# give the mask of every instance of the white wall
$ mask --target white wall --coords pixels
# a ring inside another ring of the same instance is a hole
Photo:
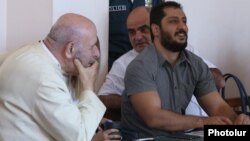
[[[51,0],[23,0],[19,1],[15,0],[6,0],[7,2],[7,31],[6,37],[7,43],[7,47],[8,51],[10,49],[19,47],[32,42],[36,42],[44,38],[48,32],[51,26],[52,22],[52,11],[51,4],[52,6]]]
[[[7,5],[6,4],[6,0],[0,0],[0,51],[4,51],[6,48],[6,9]]]
[[[248,76],[250,71],[250,66],[248,62],[250,58],[250,53],[249,49],[250,45],[250,15],[249,17],[250,9],[249,10],[250,0],[185,0],[178,0],[182,5],[186,13],[188,26],[189,26],[189,43],[198,49],[203,56],[212,62],[217,66],[225,73],[232,73],[238,76],[242,80],[246,87],[248,92],[250,93],[250,77]],[[230,94],[230,97],[236,97],[237,95],[235,90],[226,91]],[[229,87],[234,87],[230,85]]]

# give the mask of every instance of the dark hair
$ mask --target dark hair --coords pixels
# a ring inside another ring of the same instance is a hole
[[[181,4],[178,3],[174,1],[166,1],[168,2],[163,2],[158,5],[157,5],[151,9],[150,16],[150,27],[153,24],[155,24],[161,27],[161,21],[166,14],[164,11],[165,8],[170,8],[170,7],[182,9],[182,8]],[[153,41],[154,38],[151,30],[151,37]]]

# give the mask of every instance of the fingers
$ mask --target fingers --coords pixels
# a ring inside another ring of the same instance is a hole
[[[231,120],[229,118],[220,116],[216,116],[214,117],[207,117],[205,120],[205,125],[229,125],[233,124]]]
[[[235,119],[234,124],[237,125],[250,125],[250,117],[244,114],[241,114]]]
[[[240,114],[234,121],[233,123],[229,118],[220,116],[214,117],[210,117],[206,118],[205,124],[221,125],[233,125],[231,124],[238,125],[250,125],[250,118],[249,116],[244,114]]]
[[[96,70],[97,69],[99,65],[98,61],[95,61],[93,65],[90,67]]]
[[[74,62],[79,72],[79,73],[83,71],[83,67],[81,63],[78,59],[74,59]]]
[[[103,130],[99,125],[98,130],[99,131],[103,131]]]
[[[99,65],[98,61],[95,61],[90,67],[86,68],[84,68],[84,67],[78,59],[74,59],[74,62],[80,74],[85,72],[87,70],[97,70],[97,69]]]
[[[231,120],[229,118],[225,117],[221,117],[221,120],[223,124],[228,125],[232,125],[233,124]]]
[[[118,134],[110,134],[108,135],[110,140],[114,141],[118,140],[117,141],[121,140],[121,136]]]
[[[78,69],[80,80],[81,81],[83,86],[83,90],[92,90],[94,89],[94,85],[96,78],[96,74],[98,66],[98,62],[97,61],[93,63],[90,67],[85,68],[78,59],[75,59],[74,62],[76,66],[77,70]]]
[[[109,135],[108,136],[108,138],[113,141],[117,141],[115,140],[120,141],[121,140],[121,136],[118,129],[112,129],[114,128],[106,130],[102,133]]]
[[[119,130],[117,129],[112,129],[114,128],[106,130],[103,132],[107,134],[115,133],[119,133]]]

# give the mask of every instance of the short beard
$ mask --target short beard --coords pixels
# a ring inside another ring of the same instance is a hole
[[[161,28],[161,37],[160,41],[161,43],[164,47],[165,48],[173,52],[179,52],[183,50],[187,47],[187,41],[184,43],[178,43],[174,41],[171,41],[171,37],[168,33],[164,32]],[[182,32],[186,34],[187,37],[186,31],[185,33],[184,31]],[[178,34],[177,32],[176,34]]]

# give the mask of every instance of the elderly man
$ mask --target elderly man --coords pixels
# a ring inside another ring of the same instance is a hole
[[[20,48],[10,54],[5,58],[0,67],[0,130],[0,137],[2,141],[22,140],[29,141],[49,141],[53,140],[64,141],[89,141],[91,140],[106,109],[93,91],[94,83],[98,65],[99,54],[99,50],[96,45],[97,41],[97,31],[93,22],[87,18],[77,14],[69,13],[61,16],[53,26],[47,36],[43,41]],[[79,76],[83,89],[78,97],[78,104],[73,103],[76,96],[72,95],[68,86],[70,76]]]

